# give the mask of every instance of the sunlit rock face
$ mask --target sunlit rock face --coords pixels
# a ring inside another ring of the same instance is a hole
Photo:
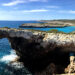
[[[19,61],[23,62],[25,66],[32,74],[39,75],[50,75],[58,73],[63,73],[65,68],[66,68],[69,63],[69,53],[71,52],[75,52],[75,34],[70,34],[54,33],[49,33],[37,31],[33,32],[35,31],[26,30],[14,29],[0,28],[0,38],[8,38],[9,42],[10,40],[11,46],[14,50],[15,48],[16,54],[20,57]]]

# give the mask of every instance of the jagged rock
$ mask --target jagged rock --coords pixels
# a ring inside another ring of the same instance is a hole
[[[66,68],[69,63],[69,53],[71,52],[75,52],[75,34],[70,34],[54,33],[48,33],[44,32],[36,31],[33,32],[29,30],[13,29],[4,28],[0,28],[0,38],[8,38],[9,42],[10,40],[11,46],[14,50],[15,50],[17,55],[20,57],[19,61],[23,62],[25,67],[27,67],[29,71],[33,74],[38,75],[36,74],[41,75],[52,75],[56,73],[63,73],[65,68]]]

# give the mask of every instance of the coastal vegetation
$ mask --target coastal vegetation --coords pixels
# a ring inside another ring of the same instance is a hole
[[[59,21],[71,23],[74,23],[75,25],[75,20],[69,20],[63,19],[65,20],[56,20]]]
[[[66,33],[61,31],[60,31],[56,29],[52,29],[48,31],[45,32],[52,33]]]
[[[62,25],[71,26],[75,26],[75,20],[71,20],[65,19],[67,20],[63,19],[59,19],[61,20],[40,20],[40,22],[44,22],[53,24],[58,25]]]
[[[11,29],[8,27],[2,27],[4,28]]]

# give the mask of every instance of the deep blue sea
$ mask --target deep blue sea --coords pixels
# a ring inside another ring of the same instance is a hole
[[[4,38],[3,39],[0,39],[0,75],[30,75],[30,74],[25,74],[28,73],[26,69],[24,69],[25,72],[21,73],[21,71],[23,71],[23,70],[18,70],[16,69],[16,70],[14,70],[11,68],[11,66],[8,65],[10,61],[12,61],[16,57],[18,56],[15,54],[14,50],[10,47],[10,44],[9,42],[8,39]],[[19,27],[21,24],[24,24],[24,23],[38,23],[36,21],[0,21],[0,27],[20,28]],[[75,27],[74,26],[64,27],[64,28],[25,28],[25,29],[36,29],[37,30],[47,31],[51,29],[58,29],[59,31],[63,31],[63,32],[69,33],[69,32],[75,31]],[[20,72],[20,73],[19,73]]]

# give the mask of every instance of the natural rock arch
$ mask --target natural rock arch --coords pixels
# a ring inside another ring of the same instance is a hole
[[[11,46],[14,50],[15,49],[17,55],[20,56],[20,62],[21,60],[24,64],[26,68],[27,67],[29,71],[33,74],[38,75],[51,75],[55,73],[59,73],[59,74],[64,72],[64,70],[67,66],[69,63],[69,53],[71,52],[75,52],[75,39],[74,41],[75,34],[63,34],[59,33],[61,34],[58,33],[57,34],[53,33],[37,32],[38,31],[33,32],[28,30],[10,29],[4,28],[3,30],[1,27],[0,32],[0,38],[4,38],[4,37],[8,38],[9,42],[10,40]],[[61,37],[65,37],[61,40],[60,39],[61,35],[63,36]],[[46,37],[44,36],[47,35]],[[72,35],[72,39],[71,37]],[[68,41],[69,40],[71,41]],[[63,42],[64,41],[66,42]]]

